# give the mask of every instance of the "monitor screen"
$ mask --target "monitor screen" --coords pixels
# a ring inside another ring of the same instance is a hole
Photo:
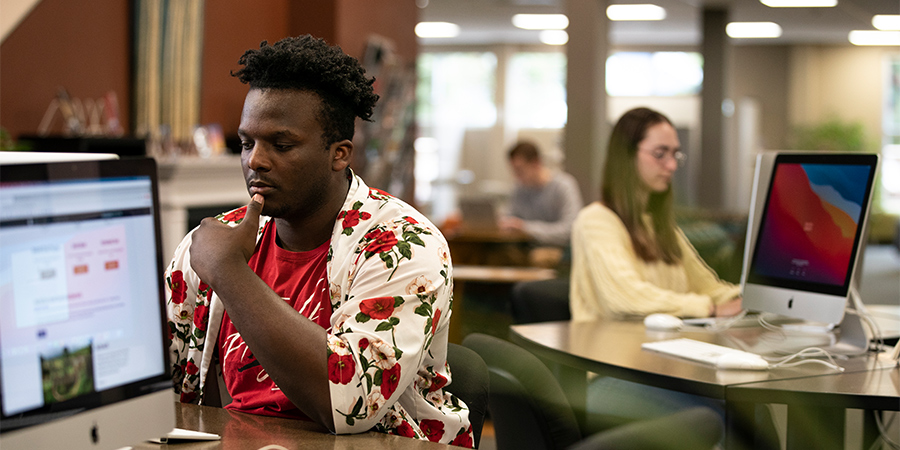
[[[172,392],[168,370],[160,250],[156,166],[152,159],[67,162],[0,166],[0,401],[2,438],[27,428],[98,409],[160,391]],[[133,423],[147,419],[138,411],[131,411]],[[84,430],[84,438],[99,432],[95,430]],[[150,437],[137,435],[131,444]],[[172,396],[168,394],[168,409],[173,409]]]
[[[757,196],[766,188],[758,225],[751,227],[753,246],[745,281],[745,307],[819,321],[832,322],[806,310],[826,308],[827,297],[836,297],[841,316],[852,281],[864,232],[878,159],[877,155],[863,154],[803,153],[786,153],[775,156],[766,186],[757,179]],[[775,299],[768,298],[751,286],[761,286],[776,289],[784,294]],[[824,303],[801,305],[808,299]],[[811,296],[801,294],[820,294]]]

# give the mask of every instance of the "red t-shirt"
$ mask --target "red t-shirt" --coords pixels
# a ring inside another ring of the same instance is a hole
[[[276,229],[274,220],[266,224],[258,249],[248,263],[257,275],[297,311],[326,329],[330,327],[331,305],[326,269],[326,257],[329,246],[329,241],[314,250],[303,252],[291,252],[278,247],[276,240]],[[307,418],[284,395],[257,361],[241,337],[226,311],[217,342],[225,383],[233,401],[224,408],[255,414],[294,418]]]

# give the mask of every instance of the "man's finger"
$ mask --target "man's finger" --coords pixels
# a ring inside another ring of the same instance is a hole
[[[247,222],[255,228],[259,226],[259,217],[263,208],[264,202],[264,197],[259,194],[254,194],[247,206],[247,211],[241,225]]]

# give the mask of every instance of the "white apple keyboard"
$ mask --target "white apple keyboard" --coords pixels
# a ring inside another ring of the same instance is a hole
[[[686,338],[673,339],[653,342],[643,343],[642,348],[714,366],[721,369],[758,370],[765,370],[769,369],[769,363],[759,355],[753,353],[718,345]]]

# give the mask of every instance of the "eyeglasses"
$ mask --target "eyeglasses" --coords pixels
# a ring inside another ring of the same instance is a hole
[[[664,164],[668,158],[674,159],[679,167],[684,165],[687,158],[687,154],[679,150],[673,151],[675,152],[670,152],[663,148],[656,148],[648,151],[651,156],[660,164]]]

